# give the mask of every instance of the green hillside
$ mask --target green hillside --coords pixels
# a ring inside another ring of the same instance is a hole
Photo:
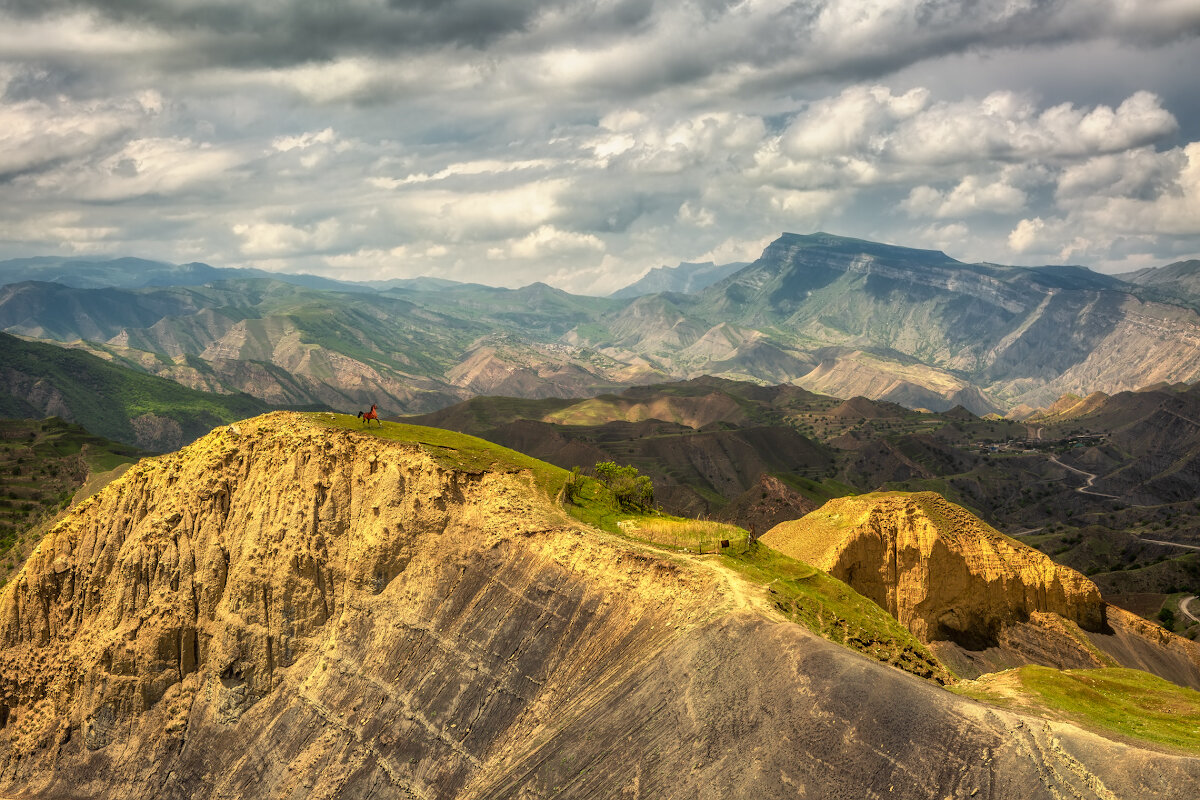
[[[5,577],[17,564],[26,550],[34,544],[32,528],[68,505],[90,477],[111,471],[124,464],[131,463],[148,454],[137,448],[94,435],[81,426],[52,417],[47,419],[0,419],[0,578]]]
[[[268,404],[247,395],[218,395],[189,389],[174,382],[113,365],[87,353],[0,334],[0,372],[6,376],[0,395],[0,416],[12,418],[41,418],[52,414],[85,426],[95,434],[122,443],[157,450],[173,449],[211,430],[215,426],[269,411]]]

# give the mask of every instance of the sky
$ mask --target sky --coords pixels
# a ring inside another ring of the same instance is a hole
[[[751,261],[782,232],[825,232],[942,251],[962,261],[1025,264],[1072,263],[1114,274],[1200,255],[1200,0],[435,0],[0,0],[0,259],[38,255],[124,256],[307,273],[352,280],[432,276],[511,287],[541,281],[577,293],[608,294],[654,267],[688,261]]]

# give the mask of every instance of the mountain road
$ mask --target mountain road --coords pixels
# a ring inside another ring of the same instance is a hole
[[[1078,474],[1086,477],[1086,483],[1081,487],[1076,487],[1076,491],[1081,493],[1118,500],[1123,499],[1115,495],[1094,491],[1090,489],[1097,478],[1097,475],[1068,465],[1063,463],[1055,455],[1049,455],[1049,460],[1061,467]]]
[[[1156,544],[1180,547],[1182,548],[1194,550],[1200,550],[1200,546],[1162,540],[1156,540],[1143,537],[1139,537],[1142,541]]]
[[[1180,599],[1179,606],[1180,611],[1188,618],[1195,622],[1200,622],[1200,618],[1194,615],[1190,609],[1190,604],[1198,598],[1194,595],[1193,595]]]

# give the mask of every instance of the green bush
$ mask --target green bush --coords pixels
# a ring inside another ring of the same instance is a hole
[[[581,471],[579,466],[573,466],[563,486],[563,493],[566,500],[575,505],[580,505],[580,494],[582,490],[582,480]]]

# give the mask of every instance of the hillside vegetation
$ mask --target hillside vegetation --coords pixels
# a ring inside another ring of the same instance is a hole
[[[145,451],[91,434],[81,426],[65,422],[57,417],[43,420],[0,419],[0,580],[7,577],[35,542],[33,528],[69,505],[90,477],[133,462],[146,455]]]
[[[1200,727],[1200,693],[1179,687],[1140,670],[1116,668],[1102,668],[1082,670],[1056,670],[1031,664],[1011,671],[992,674],[955,686],[954,691],[995,705],[1027,711],[1055,720],[1066,720],[1122,739],[1147,741],[1187,752],[1197,753],[1197,731]]]
[[[584,399],[540,400],[480,397],[410,420],[466,431],[567,468],[609,461],[632,465],[653,479],[656,501],[669,513],[717,519],[762,533],[779,522],[800,517],[834,497],[878,490],[933,491],[1094,579],[1106,596],[1158,596],[1151,610],[1140,599],[1135,606],[1154,619],[1170,595],[1200,589],[1200,537],[1200,507],[1194,499],[1200,488],[1200,391],[1186,385],[1152,387],[1139,391],[1069,399],[1025,420],[977,416],[960,407],[937,413],[914,411],[897,404],[856,397],[842,401],[785,384],[770,387],[703,376],[690,381],[650,385]],[[1179,632],[1188,630],[1186,616],[1175,614]]]
[[[4,379],[0,399],[0,416],[15,418],[40,418],[53,415],[83,425],[98,436],[150,450],[173,450],[218,425],[258,414],[270,408],[267,404],[246,394],[218,395],[189,389],[172,381],[110,364],[91,354],[0,334],[0,374]]]

